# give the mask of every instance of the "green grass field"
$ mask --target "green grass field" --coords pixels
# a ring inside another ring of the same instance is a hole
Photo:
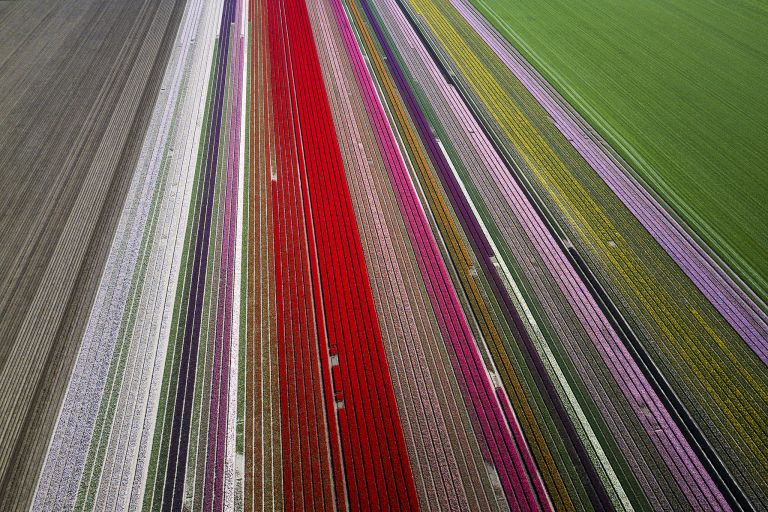
[[[768,4],[762,1],[654,0],[473,0],[476,6],[546,78],[683,217],[764,300],[768,295]]]

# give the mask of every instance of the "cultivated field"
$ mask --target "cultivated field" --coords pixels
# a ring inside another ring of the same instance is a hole
[[[58,7],[48,0],[48,8],[0,1],[0,92],[0,166],[0,459],[0,510],[281,511],[475,510],[480,511],[747,511],[768,510],[768,313],[635,175],[634,171],[469,0],[174,0],[131,2],[69,0]]]
[[[765,84],[768,79],[768,7],[763,1],[714,2],[706,0],[642,1],[590,0],[557,0],[549,2],[530,0],[472,0],[475,5],[639,173],[646,179],[764,300],[768,294],[768,209],[765,198],[768,193],[768,131],[765,126],[768,113]]]

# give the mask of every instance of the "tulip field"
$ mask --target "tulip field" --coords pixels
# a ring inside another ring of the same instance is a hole
[[[709,176],[694,157],[676,156],[642,135],[625,145],[632,131],[594,115],[605,101],[634,116],[616,88],[598,98],[578,89],[573,69],[551,58],[560,44],[535,31],[558,16],[491,0],[168,0],[127,3],[86,0],[33,8],[0,1],[0,83],[10,87],[7,99],[0,98],[0,186],[10,190],[0,218],[0,326],[0,509],[193,511],[332,510],[580,511],[585,510],[768,510],[768,309],[765,302],[761,207],[749,206],[765,181],[761,174],[750,193],[724,189],[724,176],[680,178],[664,159]],[[726,136],[717,148],[729,173],[754,173]],[[701,201],[732,202],[733,215],[713,221]],[[730,234],[729,226],[750,213],[754,223]],[[685,191],[686,179],[699,181],[701,189]]]
[[[768,296],[768,257],[768,209],[763,199],[768,192],[768,180],[763,163],[768,156],[768,136],[762,127],[768,111],[763,85],[767,78],[765,43],[768,39],[768,10],[758,2],[719,3],[700,0],[675,0],[668,2],[628,2],[582,0],[549,2],[492,0],[474,0],[473,4],[547,79],[611,145],[729,265],[764,301]]]

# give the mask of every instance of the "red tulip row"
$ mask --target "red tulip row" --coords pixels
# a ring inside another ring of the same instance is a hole
[[[270,97],[273,113],[276,167],[272,182],[272,212],[274,219],[274,245],[282,435],[283,489],[286,508],[329,509],[333,507],[357,509],[416,509],[418,504],[370,288],[369,280],[306,8],[304,1],[286,0],[260,5],[267,21]]]

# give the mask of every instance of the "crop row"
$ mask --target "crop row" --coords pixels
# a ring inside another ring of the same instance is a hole
[[[414,12],[422,17],[460,82],[478,105],[480,115],[510,153],[513,163],[546,206],[581,256],[594,271],[597,279],[639,338],[643,347],[680,397],[709,442],[713,444],[741,485],[748,489],[752,499],[760,501],[764,461],[762,444],[765,420],[747,395],[763,396],[765,391],[764,365],[732,328],[724,323],[718,312],[581,156],[551,121],[549,116],[519,81],[467,24],[463,17],[447,2],[411,2]]]

